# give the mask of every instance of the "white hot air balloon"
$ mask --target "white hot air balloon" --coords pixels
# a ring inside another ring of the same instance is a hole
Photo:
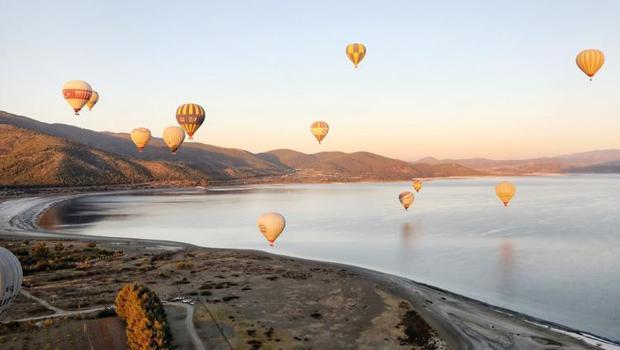
[[[275,241],[278,237],[283,231],[286,225],[285,218],[281,214],[273,212],[267,212],[269,213],[262,214],[257,221],[257,225],[260,231],[263,235],[268,241],[271,246],[273,246]]]
[[[0,246],[0,315],[2,315],[9,307],[14,299],[18,296],[21,286],[23,278],[23,273],[20,262],[15,255],[8,250]]]

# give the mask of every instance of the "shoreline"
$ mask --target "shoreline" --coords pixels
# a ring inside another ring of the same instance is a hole
[[[0,237],[12,239],[18,239],[26,237],[38,239],[85,240],[93,241],[138,243],[153,247],[160,246],[199,249],[235,254],[245,254],[258,257],[265,256],[294,260],[306,265],[319,265],[346,270],[380,285],[402,298],[408,300],[429,325],[453,348],[464,349],[490,348],[494,344],[508,342],[518,348],[543,348],[554,343],[532,341],[532,339],[545,339],[562,344],[567,348],[588,348],[592,347],[618,350],[620,346],[611,340],[482,302],[432,286],[416,282],[406,278],[361,267],[338,263],[317,261],[301,258],[279,255],[261,251],[244,249],[207,248],[181,242],[128,238],[122,238],[60,233],[45,230],[38,226],[38,220],[47,210],[67,200],[84,196],[108,195],[116,193],[149,192],[203,193],[205,189],[185,188],[158,188],[156,189],[138,189],[57,195],[49,195],[41,197],[25,197],[0,202]],[[240,186],[219,186],[221,191],[228,187],[232,190]]]

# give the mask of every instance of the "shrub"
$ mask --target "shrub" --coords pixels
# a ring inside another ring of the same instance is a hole
[[[116,312],[121,319],[125,322],[129,349],[134,350],[141,349],[172,349],[171,340],[172,338],[162,303],[156,294],[147,287],[133,283],[125,284],[119,291],[115,300]]]
[[[186,261],[180,261],[176,263],[176,269],[179,270],[185,269],[189,269],[193,268],[193,263]]]
[[[64,244],[62,242],[58,242],[54,245],[54,249],[56,252],[60,252],[64,250]]]
[[[94,242],[89,242],[87,245],[88,248],[94,248],[96,247],[96,243]]]

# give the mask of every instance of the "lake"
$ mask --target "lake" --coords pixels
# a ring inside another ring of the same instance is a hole
[[[427,181],[409,211],[403,210],[397,198],[400,191],[413,190],[410,183],[379,183],[279,185],[210,190],[207,194],[194,195],[178,194],[120,194],[82,197],[70,201],[52,212],[51,228],[59,231],[98,235],[181,241],[203,246],[259,249],[275,253],[356,265],[403,276],[489,303],[619,341],[620,333],[620,175],[575,175],[563,176],[451,179]],[[274,210],[286,216],[287,227],[274,246],[270,248],[255,225],[259,214]],[[494,187],[499,180],[511,180],[517,185],[517,195],[506,209],[495,196]]]

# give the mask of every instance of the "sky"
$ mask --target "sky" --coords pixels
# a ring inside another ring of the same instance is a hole
[[[206,110],[206,120],[195,136],[195,141],[258,152],[285,147],[309,153],[325,151],[369,151],[410,161],[431,155],[438,158],[486,157],[495,158],[525,158],[620,147],[620,0],[576,1],[562,0],[478,1],[164,1],[43,1],[0,0],[0,110],[51,123],[64,123],[100,131],[130,132],[134,127],[147,127],[158,137],[165,127],[176,124],[175,111],[182,102],[200,103]],[[91,113],[85,110],[77,118],[62,97],[62,84],[73,79],[87,80],[100,94],[100,101]],[[575,64],[576,53],[589,47],[604,50],[607,61],[591,83]],[[347,43],[363,42],[368,54],[357,70],[344,55]],[[310,134],[310,123],[322,119],[330,124],[330,133],[320,146]]]

